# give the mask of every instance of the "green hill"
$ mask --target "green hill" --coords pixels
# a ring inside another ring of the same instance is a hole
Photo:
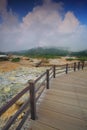
[[[58,48],[52,47],[48,48],[44,47],[37,47],[39,48],[34,48],[27,50],[18,51],[16,52],[17,51],[13,52],[7,52],[9,53],[17,55],[21,55],[30,57],[35,58],[55,58],[63,56],[72,56],[70,57],[75,56],[77,56],[75,57],[81,58],[85,57],[87,60],[87,50],[75,52],[71,52],[66,49],[62,48]]]

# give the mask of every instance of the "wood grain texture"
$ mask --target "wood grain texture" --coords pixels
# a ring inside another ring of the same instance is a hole
[[[38,109],[37,112],[38,119],[36,121],[32,121],[32,130],[87,130],[87,69],[85,68],[84,70],[76,71],[77,72],[72,72],[67,75],[64,74],[64,75],[59,76],[54,79],[52,79],[50,85],[50,89],[45,92],[45,96],[40,98],[38,102],[40,104]]]

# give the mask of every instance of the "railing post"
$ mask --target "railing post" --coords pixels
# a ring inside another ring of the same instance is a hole
[[[49,89],[49,70],[47,68],[46,75],[47,73],[46,79],[47,81],[46,88]]]
[[[68,72],[68,64],[66,64],[66,75]]]
[[[76,70],[76,61],[74,64],[74,73]]]
[[[35,86],[33,81],[29,81],[30,89],[30,101],[31,115],[31,119],[34,120],[36,119],[36,107],[35,94]]]
[[[78,70],[80,70],[80,62],[78,62]]]
[[[84,68],[84,60],[82,63],[82,71]]]
[[[53,78],[55,78],[56,74],[56,66],[54,64],[53,69]]]

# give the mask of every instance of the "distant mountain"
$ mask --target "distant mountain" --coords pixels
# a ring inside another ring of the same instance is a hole
[[[24,51],[16,52],[16,54],[24,55],[34,57],[46,57],[44,56],[49,57],[51,56],[49,55],[54,56],[64,56],[68,54],[68,50],[64,49],[56,48],[47,48],[37,47],[39,48],[34,48]]]
[[[71,56],[77,56],[78,57],[87,56],[87,50],[83,50],[85,51],[73,52],[71,52]]]
[[[34,57],[48,57],[48,59],[51,55],[51,57],[58,56],[68,56],[66,55],[71,56],[77,56],[78,57],[83,56],[87,56],[87,50],[76,52],[70,52],[68,49],[64,48],[66,49],[62,48],[58,48],[52,47],[48,48],[44,47],[37,47],[39,48],[34,48],[27,50],[18,51],[12,52],[7,52],[9,53],[17,55],[20,55]]]

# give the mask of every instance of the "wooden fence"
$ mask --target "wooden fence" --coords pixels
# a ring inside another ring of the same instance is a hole
[[[28,92],[29,92],[29,96],[27,97],[27,101],[25,101],[25,102],[18,110],[15,114],[13,113],[14,115],[10,118],[9,119],[6,123],[4,127],[3,126],[2,130],[8,130],[21,113],[23,113],[24,110],[25,112],[25,113],[22,119],[18,125],[16,129],[16,130],[20,130],[22,127],[28,116],[30,115],[32,120],[35,120],[37,118],[36,107],[36,103],[41,95],[45,88],[48,89],[50,88],[50,79],[54,78],[58,75],[62,73],[64,73],[68,74],[68,72],[73,71],[75,72],[76,71],[84,68],[85,64],[84,62],[77,62],[79,63],[74,62],[76,63],[62,65],[56,66],[55,65],[51,67],[52,68],[46,70],[46,72],[45,72],[39,77],[34,81],[29,81],[29,85],[19,93],[12,99],[6,104],[2,107],[0,109],[0,116],[4,115],[2,114],[4,113],[14,104],[25,94]]]

